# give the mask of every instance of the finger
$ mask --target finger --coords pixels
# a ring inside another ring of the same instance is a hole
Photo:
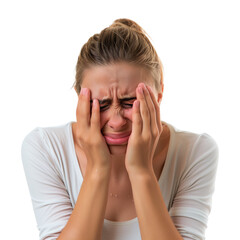
[[[155,107],[156,113],[156,118],[157,124],[159,127],[160,129],[161,125],[161,121],[160,118],[161,120],[160,114],[160,110],[159,103],[158,103],[152,90],[149,86],[146,85],[146,86],[148,90],[150,95],[151,95],[152,101]]]
[[[76,115],[77,119],[77,122],[83,126],[84,127],[89,127],[90,113],[90,107],[89,90],[86,88],[82,88],[80,93],[79,95],[77,109]]]
[[[97,99],[93,99],[92,109],[91,122],[91,128],[94,130],[92,131],[99,132],[100,130],[100,112],[99,103]]]
[[[140,112],[140,104],[139,100],[135,100],[133,104],[132,121],[132,134],[136,136],[139,136],[141,134],[142,130],[142,120]]]
[[[155,106],[153,102],[152,97],[150,94],[148,89],[144,83],[144,93],[147,104],[149,110],[150,116],[150,121],[151,129],[152,133],[154,133],[158,132],[158,128],[156,116],[156,111]]]
[[[138,87],[138,91],[137,98],[140,102],[140,111],[142,119],[143,124],[142,127],[142,134],[149,134],[150,130],[150,120],[151,122],[149,110],[147,104],[144,93],[142,84],[139,84]]]

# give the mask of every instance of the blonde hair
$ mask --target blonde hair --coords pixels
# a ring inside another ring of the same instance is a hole
[[[108,27],[104,29],[98,34],[94,34],[83,46],[79,55],[76,67],[76,73],[74,85],[73,85],[78,95],[81,90],[81,86],[83,79],[84,71],[89,68],[95,66],[102,66],[119,62],[126,62],[135,64],[148,70],[153,78],[155,87],[159,93],[161,90],[161,86],[163,83],[163,69],[161,61],[157,54],[157,53],[147,36],[146,32],[135,22],[129,19],[117,19]]]

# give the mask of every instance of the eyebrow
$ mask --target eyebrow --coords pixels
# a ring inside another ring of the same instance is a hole
[[[98,98],[98,100],[100,105],[105,103],[109,103],[113,100],[111,99],[108,98],[108,99],[99,100]],[[122,98],[118,99],[121,101],[119,102],[129,101],[137,98],[135,97],[128,97],[126,98]],[[91,103],[94,101],[91,99],[90,102]]]

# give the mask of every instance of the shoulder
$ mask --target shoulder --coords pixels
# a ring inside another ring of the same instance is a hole
[[[35,149],[35,150],[39,149],[44,148],[45,144],[45,138],[44,129],[40,127],[36,127],[28,133],[27,134],[24,138],[22,142],[21,150],[23,154],[23,152],[28,152]]]
[[[210,167],[214,169],[217,165],[219,151],[217,143],[213,137],[206,133],[201,133],[201,134],[193,132],[178,129],[170,124],[168,124],[170,131],[170,137],[171,135],[170,144],[171,144],[170,148],[172,159],[174,159],[177,169],[182,173],[191,169],[196,168],[201,166],[204,168]]]
[[[69,124],[72,122],[62,125],[51,127],[37,127],[30,131],[23,139],[21,148],[22,160],[25,163],[41,163],[45,162],[48,164],[60,165],[58,163],[62,158],[70,145],[69,140],[70,136],[69,132],[70,128]]]
[[[62,125],[50,127],[37,127],[30,131],[24,138],[22,142],[22,146],[24,146],[28,144],[42,146],[52,146],[57,143],[62,143],[62,144],[67,141],[68,141],[69,135],[69,129],[71,122],[70,121],[69,123]]]
[[[172,140],[174,142],[175,148],[181,148],[181,149],[186,151],[187,150],[190,152],[204,151],[208,149],[214,149],[217,153],[218,151],[218,147],[217,143],[213,137],[206,133],[197,133],[184,130],[181,130],[175,127],[170,124],[168,124],[169,127]]]

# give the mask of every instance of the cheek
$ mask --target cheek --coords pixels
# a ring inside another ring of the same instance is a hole
[[[123,110],[123,113],[124,117],[132,121],[132,108],[128,109]]]
[[[100,113],[100,128],[102,129],[105,125],[107,122],[107,118],[108,118],[106,113],[104,112],[102,113]]]

